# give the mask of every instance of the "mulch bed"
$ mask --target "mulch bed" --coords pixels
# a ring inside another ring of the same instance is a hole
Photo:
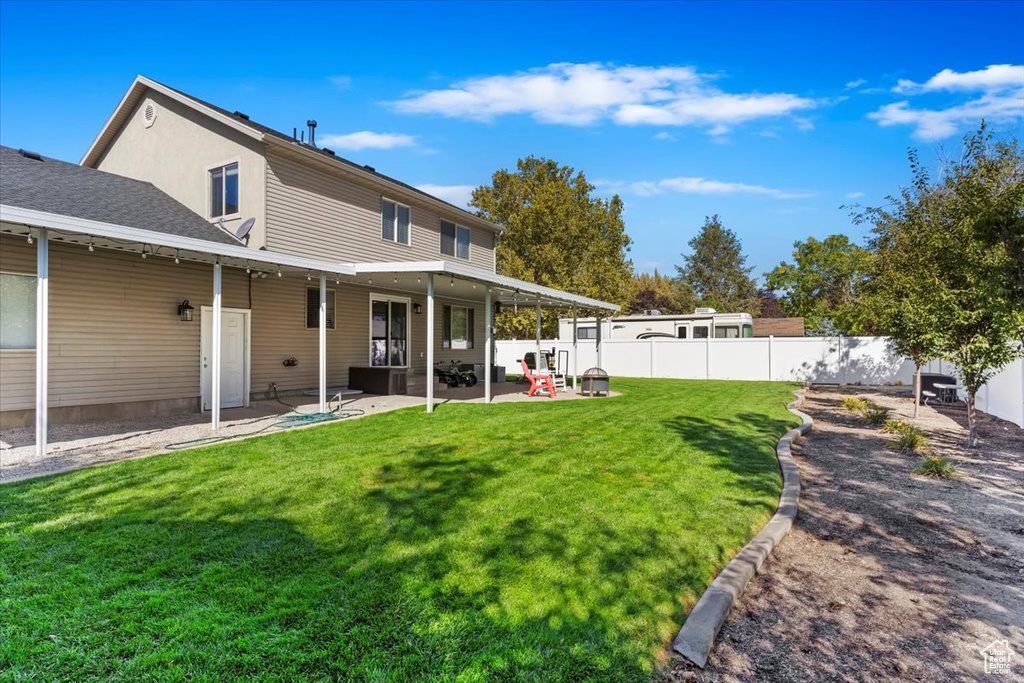
[[[697,671],[679,657],[662,676],[667,681],[958,681],[986,679],[980,650],[996,639],[1007,639],[1016,656],[1010,680],[1024,680],[1024,431],[1012,424],[981,414],[979,449],[966,450],[966,416],[963,407],[921,408],[918,419],[912,419],[912,400],[891,389],[819,387],[809,390],[803,410],[815,419],[814,430],[794,448],[803,481],[801,508],[794,530],[775,550],[735,606],[721,632],[706,669]],[[931,454],[949,458],[961,473],[957,480],[930,479],[910,474],[919,458],[890,449],[887,437],[841,407],[843,397],[861,395],[893,410],[893,417],[916,425],[931,439]]]

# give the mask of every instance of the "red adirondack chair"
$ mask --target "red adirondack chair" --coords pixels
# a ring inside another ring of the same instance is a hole
[[[528,392],[528,396],[533,396],[540,391],[546,391],[549,397],[554,398],[556,394],[556,390],[553,376],[541,374],[534,374],[530,369],[526,361],[522,359],[521,363],[524,375],[530,382],[530,388]]]

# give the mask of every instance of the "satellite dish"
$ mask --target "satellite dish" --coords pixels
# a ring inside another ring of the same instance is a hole
[[[255,223],[255,217],[247,219],[238,227],[235,236],[240,240],[244,240],[247,242],[248,235]]]

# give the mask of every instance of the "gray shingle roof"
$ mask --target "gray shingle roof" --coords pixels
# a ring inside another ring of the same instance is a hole
[[[28,158],[15,149],[0,146],[0,203],[12,206],[221,243],[239,245],[238,241],[149,183],[45,157],[41,161]]]

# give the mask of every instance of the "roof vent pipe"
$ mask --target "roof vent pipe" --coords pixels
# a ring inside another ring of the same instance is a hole
[[[316,120],[311,119],[307,120],[307,124],[309,132],[309,144],[315,148],[315,130],[317,126]]]

